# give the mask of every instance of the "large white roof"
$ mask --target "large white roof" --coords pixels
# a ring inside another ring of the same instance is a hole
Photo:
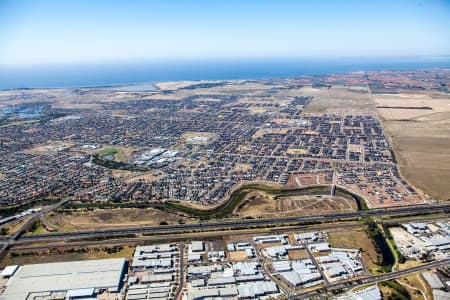
[[[29,293],[35,292],[56,291],[65,291],[79,289],[99,288],[118,289],[123,275],[126,260],[122,258],[114,259],[88,260],[81,261],[63,262],[39,264],[26,265],[19,268],[9,282],[4,294],[0,296],[0,299],[6,299],[10,300],[17,299],[25,299]]]

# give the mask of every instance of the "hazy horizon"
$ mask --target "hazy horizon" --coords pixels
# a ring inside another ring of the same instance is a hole
[[[287,1],[196,1],[187,3],[183,1],[59,1],[45,0],[37,1],[8,0],[0,2],[0,67],[64,64],[68,65],[160,61],[180,61],[253,58],[260,59],[303,59],[352,58],[356,57],[377,59],[384,58],[440,57],[450,55],[450,40],[447,36],[450,25],[450,3],[446,1],[362,1],[329,1],[313,2]]]
[[[416,58],[390,59],[305,59],[274,58],[256,59],[230,59],[142,62],[127,62],[84,64],[32,66],[16,66],[0,68],[0,89],[31,88],[80,87],[89,86],[100,86],[186,80],[225,80],[275,78],[292,77],[308,75],[318,75],[361,71],[404,70],[412,70],[442,68],[450,68],[450,56],[445,58],[421,59]]]

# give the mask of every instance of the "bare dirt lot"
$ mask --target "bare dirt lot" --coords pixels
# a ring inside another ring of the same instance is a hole
[[[288,249],[288,255],[289,259],[294,260],[305,259],[309,257],[307,251],[304,249],[296,249],[294,250],[290,249],[289,251]]]
[[[247,254],[245,250],[241,250],[239,251],[234,251],[228,252],[229,257],[228,255],[230,261],[239,261],[246,260],[247,258]]]
[[[357,207],[356,203],[351,200],[339,197],[321,196],[308,195],[302,196],[287,196],[275,198],[259,191],[255,191],[250,193],[246,196],[248,200],[236,213],[241,217],[258,216],[274,217],[284,215],[303,215],[334,212],[339,211],[356,211]]]
[[[426,95],[401,95],[377,95],[376,102],[388,106],[429,106],[433,110],[389,109],[379,109],[387,133],[391,139],[402,175],[411,183],[433,198],[440,200],[450,200],[450,187],[448,183],[450,176],[450,133],[450,98],[437,98]]]
[[[316,94],[311,103],[306,106],[304,112],[307,113],[349,113],[353,111],[360,113],[365,112],[370,113],[375,107],[374,103],[371,99],[368,88],[363,86],[359,87],[355,87],[336,85],[328,89],[325,87],[320,89],[320,92],[314,91]]]
[[[327,174],[325,173],[318,172],[316,173],[296,174],[292,174],[289,178],[286,184],[287,189],[288,188],[294,188],[304,186],[312,185],[331,184],[331,183],[327,178]]]
[[[151,225],[158,225],[162,222],[173,223],[177,223],[181,220],[186,221],[185,218],[150,208],[141,209],[135,208],[123,208],[121,209],[98,209],[91,211],[85,211],[66,213],[53,213],[49,215],[48,220],[51,223],[63,229],[76,229],[99,228],[108,228],[128,226]]]

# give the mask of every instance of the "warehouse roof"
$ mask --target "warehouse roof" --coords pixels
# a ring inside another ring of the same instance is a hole
[[[106,288],[114,290],[118,290],[124,273],[126,260],[122,258],[114,259],[89,260],[79,261],[51,263],[26,265],[19,268],[15,274],[10,280],[8,286],[0,299],[6,299],[10,300],[17,299],[25,299],[29,293],[51,291],[63,291],[94,288]]]

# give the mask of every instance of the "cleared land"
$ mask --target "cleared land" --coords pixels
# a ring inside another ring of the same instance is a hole
[[[239,250],[241,251],[236,251],[228,252],[229,260],[232,261],[239,261],[246,260],[247,258],[247,254],[245,250]]]
[[[352,199],[348,199],[341,197],[334,197],[318,195],[310,195],[290,196],[274,197],[261,192],[255,192],[257,191],[247,194],[245,204],[237,210],[237,214],[242,217],[268,215],[266,216],[291,215],[302,215],[322,213],[328,213],[340,211],[356,211],[357,207],[356,202]]]
[[[358,87],[337,85],[329,87],[322,87],[318,93],[315,89],[311,95],[316,94],[310,104],[306,106],[304,112],[307,113],[337,113],[366,112],[370,113],[376,107],[370,96],[369,89],[363,86]]]
[[[106,228],[146,225],[158,225],[162,222],[173,223],[177,223],[182,220],[186,222],[186,218],[151,208],[122,208],[120,209],[97,209],[90,211],[84,211],[65,213],[51,213],[48,217],[48,221],[53,224],[62,229],[69,229]]]
[[[397,95],[376,95],[375,101],[379,104],[394,106],[430,106],[433,110],[393,109],[378,109],[383,120],[387,132],[391,139],[397,158],[401,173],[407,180],[433,198],[440,200],[450,200],[450,188],[448,184],[448,178],[450,178],[450,137],[450,98],[434,98],[428,95],[395,94]]]
[[[310,197],[316,197],[319,202],[330,194],[331,188],[329,185],[325,185],[288,189],[278,185],[259,183],[245,184],[236,189],[231,193],[230,197],[220,204],[209,208],[204,206],[171,201],[165,202],[165,208],[171,211],[176,211],[202,219],[223,218],[234,216],[244,217],[238,212],[246,206],[248,201],[253,199],[247,197],[254,192],[260,193],[264,197],[255,197],[256,202],[262,202],[263,209],[270,207],[271,203],[265,203],[263,198],[268,197],[278,202],[283,203],[285,197],[289,203],[286,209],[281,206],[280,210],[286,210],[292,213],[292,209],[289,205],[293,201],[288,197],[301,197],[296,199],[304,200],[308,203],[301,203],[297,206],[298,210],[293,212],[297,215],[300,212],[304,213],[306,208],[311,208],[312,213],[317,213],[317,207],[311,207]],[[348,204],[352,201],[361,209],[366,209],[366,204],[362,198],[344,189],[336,188],[336,196],[331,199],[342,198],[349,200]],[[260,216],[259,211],[255,211],[255,207],[258,203],[253,203],[247,206],[252,210],[250,217]],[[337,210],[333,205],[333,213]]]

